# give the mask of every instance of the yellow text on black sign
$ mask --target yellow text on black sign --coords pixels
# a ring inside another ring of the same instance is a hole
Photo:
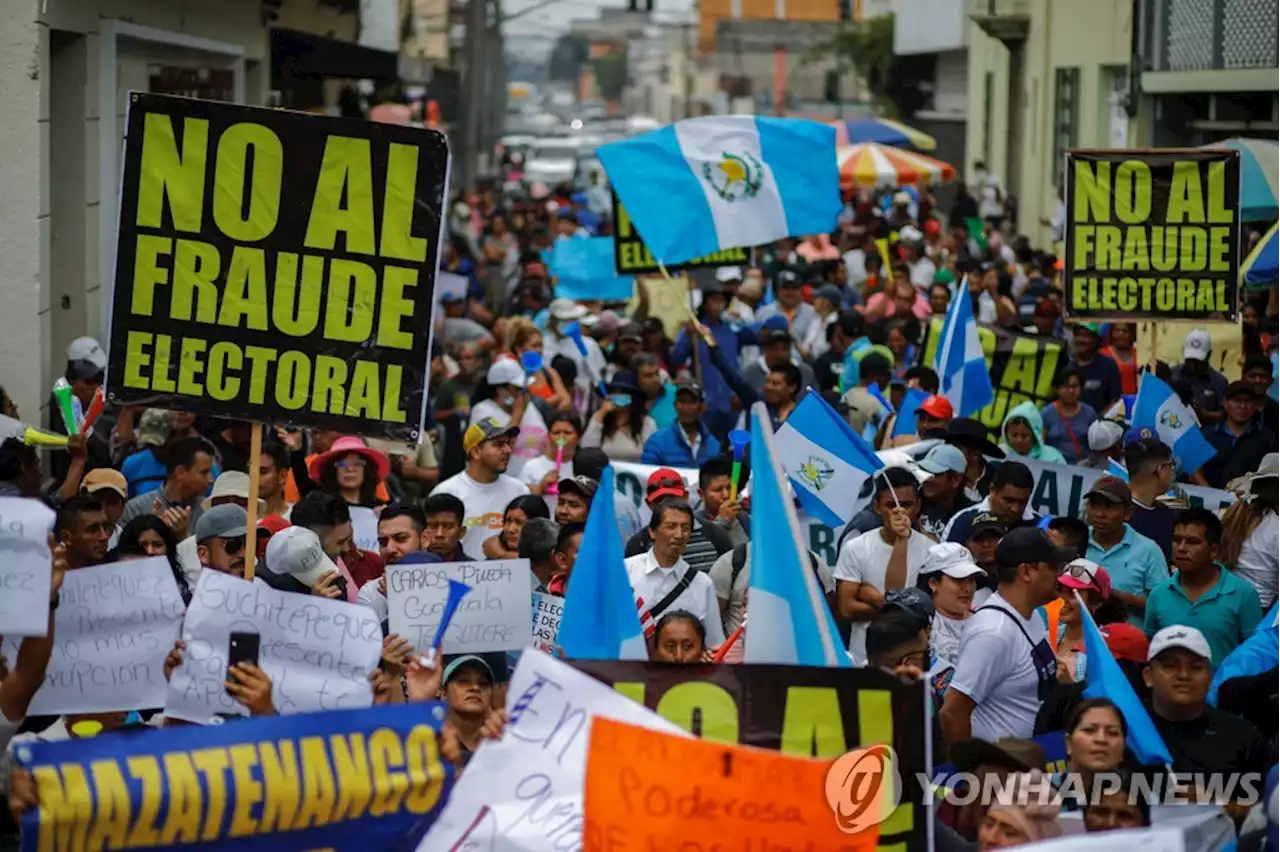
[[[634,227],[627,213],[615,196],[614,201],[615,245],[615,262],[617,273],[622,276],[661,272],[657,262],[639,233]],[[742,265],[750,262],[749,250],[745,248],[730,248],[678,264],[668,264],[667,269],[679,269]]]
[[[415,439],[419,430],[447,150],[434,132],[418,131],[402,138],[388,133],[407,129],[319,119],[292,113],[165,99],[154,107],[148,99],[131,107],[113,322],[109,392],[127,401],[170,401],[171,407],[262,420],[279,420]]]
[[[1123,318],[1171,317],[1175,318],[1230,319],[1235,313],[1239,234],[1238,211],[1239,180],[1238,153],[1226,149],[1203,151],[1073,153],[1068,157],[1066,290],[1069,315]]]

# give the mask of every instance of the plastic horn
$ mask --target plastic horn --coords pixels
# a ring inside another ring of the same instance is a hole
[[[104,396],[101,387],[96,389],[88,411],[85,415],[84,419],[80,427],[80,434],[86,436],[90,433],[94,425],[104,409]]]
[[[733,458],[730,495],[729,500],[733,503],[737,498],[741,469],[741,464],[744,451],[750,440],[750,433],[745,430],[733,430],[727,435],[732,446]]]
[[[556,440],[557,447],[555,463],[555,481],[548,486],[547,490],[547,494],[554,495],[558,495],[559,491],[558,484],[561,477],[561,473],[563,460],[563,452],[565,444],[565,439],[559,436]]]
[[[441,619],[430,647],[438,652],[441,650],[446,631],[458,608],[461,601],[473,588],[468,585],[450,578],[447,598],[441,615]]]
[[[722,662],[736,643],[740,640],[744,633],[747,623],[747,619],[745,615],[742,622],[716,651],[713,656],[713,662],[718,663]]]
[[[24,443],[28,446],[45,446],[57,448],[65,448],[69,440],[67,436],[45,432],[28,426],[23,433]]]
[[[542,354],[535,350],[529,350],[520,355],[520,362],[524,371],[527,375],[540,372],[544,366],[544,360]]]
[[[69,383],[65,378],[59,377],[53,385],[53,392],[59,408],[67,436],[75,433],[77,429],[77,424],[72,403],[73,393]]]
[[[577,321],[567,325],[563,330],[564,334],[572,340],[583,359],[584,367],[592,373],[588,359],[588,351],[583,338],[581,327]],[[607,388],[603,380],[593,376],[596,380],[597,387],[602,398],[608,397]]]

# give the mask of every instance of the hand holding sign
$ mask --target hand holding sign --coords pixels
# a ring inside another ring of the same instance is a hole
[[[50,598],[52,591],[51,567],[53,539],[49,531],[54,523],[54,513],[40,502],[21,498],[0,498],[0,636],[46,636],[48,627]],[[65,571],[65,553],[61,568]],[[58,565],[53,564],[55,574]]]

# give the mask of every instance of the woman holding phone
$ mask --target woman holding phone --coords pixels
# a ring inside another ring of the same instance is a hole
[[[608,396],[590,420],[581,441],[581,446],[600,448],[613,460],[636,462],[640,460],[644,445],[648,438],[657,431],[657,424],[645,411],[645,394],[639,387],[628,383],[615,382],[607,386]]]

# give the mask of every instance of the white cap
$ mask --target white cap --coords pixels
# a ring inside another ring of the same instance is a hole
[[[717,282],[723,283],[731,281],[740,281],[744,278],[741,268],[736,266],[723,266],[717,268],[715,277]]]
[[[1208,660],[1212,661],[1212,652],[1204,635],[1196,628],[1183,625],[1173,625],[1159,630],[1150,640],[1147,662],[1154,660],[1160,653],[1175,648],[1182,648]]]
[[[551,317],[563,321],[570,321],[580,319],[588,313],[585,307],[568,298],[561,297],[553,300],[549,306],[549,313]]]
[[[82,337],[74,339],[67,347],[67,361],[89,361],[101,370],[105,370],[108,362],[107,355],[97,340],[91,337]]]
[[[239,471],[224,471],[216,479],[208,497],[202,501],[202,509],[206,511],[213,507],[213,501],[218,498],[227,497],[234,497],[247,501],[249,496],[250,477],[246,473]],[[265,513],[266,502],[260,498],[258,502],[259,509],[257,514],[260,520]]]
[[[312,587],[324,574],[338,570],[336,565],[324,552],[317,534],[306,527],[290,526],[272,535],[268,543],[265,555],[266,564],[272,572],[291,576],[308,587]]]
[[[899,230],[899,241],[905,243],[920,243],[923,239],[923,233],[918,229],[908,224]],[[895,203],[906,203],[904,202],[898,202],[895,196]]]
[[[508,358],[501,358],[493,362],[486,373],[486,381],[491,385],[514,385],[520,387],[526,387],[529,381],[520,365]]]
[[[986,574],[985,570],[974,563],[972,555],[965,545],[952,542],[947,542],[934,545],[930,547],[925,560],[919,571],[921,576],[940,572],[956,579],[961,579]]]
[[[895,205],[906,205],[911,203],[911,194],[904,190],[900,190],[894,193],[892,200]]]
[[[1195,329],[1188,333],[1185,339],[1183,349],[1183,359],[1204,360],[1208,358],[1211,348],[1211,338],[1209,332],[1203,329]]]
[[[1112,448],[1122,439],[1124,432],[1122,425],[1110,420],[1096,420],[1089,426],[1087,434],[1087,441],[1090,449],[1095,452],[1103,452]]]

